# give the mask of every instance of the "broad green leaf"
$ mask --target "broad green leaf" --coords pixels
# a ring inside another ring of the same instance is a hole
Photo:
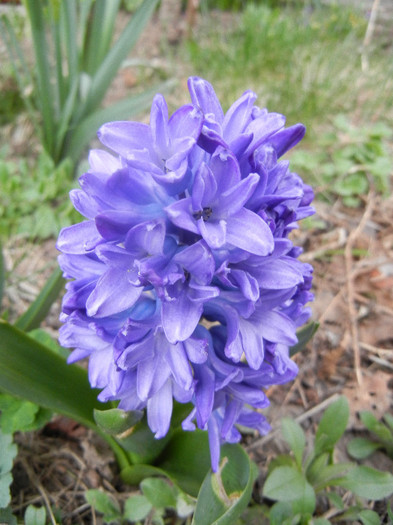
[[[24,314],[22,314],[15,323],[15,327],[27,332],[39,327],[41,323],[46,317],[52,304],[57,298],[60,292],[64,287],[65,282],[62,276],[62,271],[58,268],[56,268],[42,289],[39,295]]]
[[[359,437],[353,439],[348,443],[347,448],[348,452],[353,458],[358,459],[364,459],[371,455],[374,452],[383,446],[379,443],[374,442],[365,438]]]
[[[335,492],[327,492],[323,494],[328,498],[328,499],[332,506],[336,507],[339,510],[344,510],[345,506],[343,500],[340,495]]]
[[[319,455],[323,452],[331,452],[333,448],[345,431],[348,422],[349,414],[349,407],[348,400],[342,395],[338,400],[333,403],[325,410],[318,427],[315,440],[315,455]]]
[[[328,519],[324,518],[313,518],[309,523],[309,525],[331,525],[331,523]]]
[[[28,335],[51,350],[55,353],[62,357],[63,359],[67,359],[70,354],[70,350],[60,346],[52,337],[50,334],[43,329],[38,328],[28,332]]]
[[[120,474],[123,481],[128,484],[136,486],[140,484],[145,478],[152,476],[165,476],[171,479],[169,475],[163,470],[153,465],[143,464],[133,464],[129,465],[122,469]]]
[[[219,473],[215,473],[209,472],[204,480],[198,495],[196,507],[192,524],[195,525],[232,525],[245,509],[250,501],[253,484],[258,474],[256,466],[252,463],[243,449],[237,445],[224,445],[221,450],[221,457],[223,462]]]
[[[302,328],[298,330],[296,334],[299,342],[290,348],[290,356],[292,356],[299,352],[303,350],[319,328],[319,323],[315,322],[310,322]]]
[[[314,455],[310,455],[307,459],[308,464],[305,470],[307,480],[314,486],[315,482],[317,482],[320,478],[320,471],[324,468],[329,464],[330,454],[325,452],[315,457]]]
[[[154,435],[148,425],[146,414],[143,419],[138,423],[134,427],[131,435],[127,436],[117,436],[116,440],[124,450],[126,450],[131,458],[133,463],[146,464],[155,464],[160,455],[167,459],[169,456],[169,451],[163,454],[163,451],[172,438],[175,431],[185,417],[190,413],[191,409],[190,404],[186,404],[174,403],[170,429],[166,436],[161,439],[155,439]],[[124,472],[124,476],[135,476],[135,470],[132,474],[129,472]]]
[[[183,491],[192,496],[196,497],[199,491],[203,481],[210,468],[210,455],[207,432],[199,430],[192,432],[187,432],[180,430],[173,435],[173,436],[162,453],[156,465],[166,473]]]
[[[297,468],[296,462],[294,458],[288,454],[279,454],[272,458],[272,459],[269,464],[268,469],[267,475],[269,475],[272,471],[278,467],[285,466]]]
[[[9,506],[5,508],[0,508],[0,522],[1,524],[12,525],[17,525],[17,521],[15,516],[12,514],[12,510],[10,506]]]
[[[340,476],[346,475],[347,473],[356,468],[356,463],[337,463],[324,466],[326,467],[321,468],[314,480],[313,483],[314,488],[317,493],[330,485],[330,481]]]
[[[90,489],[85,492],[85,498],[88,503],[97,511],[103,514],[103,518],[105,522],[109,522],[121,519],[121,511],[118,502],[109,494],[100,490],[96,489]]]
[[[162,508],[176,508],[176,499],[177,491],[174,487],[170,486],[168,482],[161,478],[147,478],[142,481],[140,487],[145,497],[146,497],[153,507],[157,509]]]
[[[277,501],[271,508],[269,513],[269,517],[270,525],[282,525],[286,519],[293,517],[293,511],[292,504],[287,501]]]
[[[374,416],[372,412],[366,411],[362,411],[360,414],[360,418],[362,422],[367,428],[369,430],[379,437],[383,441],[388,441],[393,439],[392,434],[389,429]]]
[[[263,495],[270,499],[282,501],[296,502],[296,512],[307,513],[312,514],[315,508],[316,500],[314,490],[308,482],[303,474],[297,468],[283,466],[274,470],[268,477],[263,488]]]
[[[94,419],[98,426],[104,431],[112,435],[116,435],[121,434],[129,430],[137,424],[143,417],[143,411],[126,411],[115,408],[111,409],[103,410],[94,409]]]
[[[52,410],[63,414],[91,427],[95,428],[93,413],[94,408],[102,408],[106,406],[97,401],[97,391],[92,389],[89,384],[86,371],[76,365],[67,365],[64,359],[16,328],[5,322],[0,320],[0,389],[15,396],[20,397]]]
[[[126,499],[123,516],[127,520],[133,522],[138,522],[144,520],[148,515],[152,509],[152,506],[148,499],[143,495],[133,495]]]
[[[52,414],[50,410],[44,409],[35,404],[28,401],[17,398],[8,394],[0,393],[0,426],[3,432],[11,434],[17,431],[22,431],[24,432],[34,430],[43,426],[46,422],[50,420]]]
[[[301,427],[297,422],[290,418],[287,417],[282,419],[281,424],[281,428],[283,436],[286,442],[287,442],[295,457],[298,467],[301,468],[302,463],[302,459],[305,447],[306,442],[305,435]]]
[[[46,511],[44,507],[36,507],[30,504],[25,511],[24,520],[25,525],[45,525],[46,521]]]
[[[11,501],[11,497],[9,488],[12,482],[12,475],[11,473],[13,461],[17,454],[17,447],[13,442],[13,438],[12,434],[7,434],[2,432],[0,427],[0,500],[0,508],[6,508]]]
[[[358,518],[363,524],[364,525],[380,525],[381,521],[380,516],[374,511],[367,509],[360,511],[358,517]]]
[[[370,500],[380,500],[391,495],[393,492],[393,477],[391,473],[379,471],[370,467],[364,466],[359,466],[349,472],[346,476],[336,479],[331,480],[330,485],[340,486],[351,491],[358,496]]]

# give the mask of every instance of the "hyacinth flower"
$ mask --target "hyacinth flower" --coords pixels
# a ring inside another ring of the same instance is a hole
[[[125,410],[146,410],[148,423],[157,440],[166,435],[170,427],[174,399],[177,403],[190,403],[193,407],[181,425],[186,432],[197,428],[208,431],[213,472],[218,470],[221,442],[239,442],[241,437],[237,425],[253,428],[264,434],[271,428],[260,411],[268,405],[265,388],[293,380],[298,368],[289,355],[289,350],[297,341],[296,330],[310,318],[312,267],[298,260],[301,250],[288,238],[300,220],[312,214],[312,191],[281,157],[303,137],[305,130],[301,123],[285,128],[285,116],[255,107],[256,95],[248,90],[224,113],[212,86],[205,80],[193,76],[189,81],[191,103],[180,108],[169,117],[165,99],[158,94],[153,101],[149,125],[132,122],[110,122],[97,132],[102,144],[113,152],[94,150],[89,155],[90,169],[80,179],[81,188],[70,192],[73,205],[87,219],[79,224],[63,229],[58,238],[59,263],[68,281],[61,317],[60,343],[72,349],[68,362],[89,358],[89,383],[101,390],[100,401],[119,401],[118,407]]]

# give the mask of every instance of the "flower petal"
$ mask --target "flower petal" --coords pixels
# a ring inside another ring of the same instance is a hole
[[[243,208],[234,215],[230,217],[227,223],[227,232],[226,241],[253,254],[265,256],[271,253],[274,248],[274,241],[272,233],[269,227],[263,219],[259,216],[246,208]]]
[[[160,439],[166,435],[169,429],[173,405],[171,382],[168,380],[159,391],[154,394],[147,402],[147,419],[149,427],[155,435],[155,439]]]

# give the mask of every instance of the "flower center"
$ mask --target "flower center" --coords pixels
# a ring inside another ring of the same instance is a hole
[[[199,220],[201,217],[205,223],[208,220],[212,214],[212,208],[210,207],[204,207],[203,209],[198,211],[193,214],[193,217],[197,220]]]

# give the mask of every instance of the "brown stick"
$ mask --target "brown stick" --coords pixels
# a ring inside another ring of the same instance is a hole
[[[355,291],[352,252],[356,240],[361,233],[371,215],[374,204],[374,192],[370,190],[367,201],[366,208],[360,221],[356,229],[351,232],[348,238],[344,253],[345,257],[346,277],[347,277],[348,309],[350,320],[350,327],[352,343],[354,355],[354,366],[356,378],[359,385],[363,384],[361,368],[360,351],[358,333],[357,314],[355,304]]]

